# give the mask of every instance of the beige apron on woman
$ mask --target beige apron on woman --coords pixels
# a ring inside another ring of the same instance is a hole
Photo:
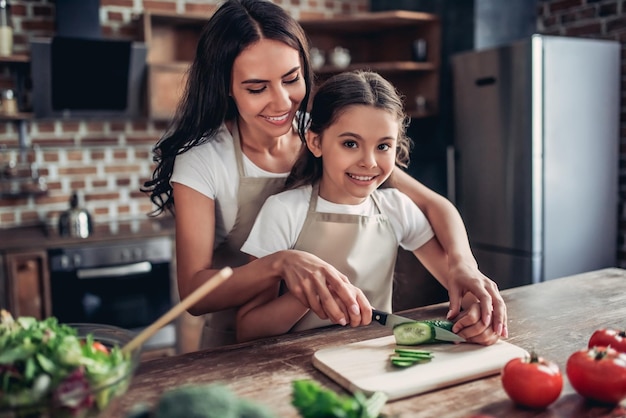
[[[305,222],[296,242],[295,249],[309,252],[326,261],[348,277],[351,283],[362,290],[374,308],[390,312],[392,308],[392,290],[394,269],[398,246],[397,238],[387,217],[381,213],[376,191],[371,195],[378,213],[370,216],[316,212],[319,187],[314,185]],[[322,320],[311,310],[291,329],[297,331],[331,325],[330,320]]]
[[[285,178],[267,178],[245,177],[242,152],[238,127],[235,122],[232,129],[232,135],[235,146],[235,155],[239,176],[239,180],[237,196],[237,213],[234,225],[223,243],[215,249],[213,257],[213,268],[220,269],[226,266],[237,267],[246,264],[250,257],[240,251],[250,232],[257,216],[267,197],[281,191],[284,186]],[[236,343],[235,327],[236,315],[236,308],[205,315],[205,321],[200,348],[216,347]]]

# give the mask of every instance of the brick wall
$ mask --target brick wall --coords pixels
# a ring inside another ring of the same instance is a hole
[[[622,78],[621,93],[620,141],[619,156],[619,179],[618,240],[618,266],[626,269],[626,107],[623,100],[626,96],[626,0],[537,0],[538,31],[545,34],[617,40],[622,44]]]
[[[0,228],[38,224],[55,225],[60,212],[66,209],[71,192],[76,189],[83,197],[84,205],[93,215],[96,223],[114,219],[121,220],[143,217],[153,209],[149,199],[138,190],[152,172],[152,147],[165,130],[167,124],[144,120],[98,120],[42,121],[31,120],[25,123],[28,141],[32,147],[24,158],[35,163],[41,176],[45,177],[48,194],[42,196],[4,199],[0,198]],[[137,39],[138,29],[136,18],[145,10],[171,11],[181,13],[210,13],[221,0],[100,0],[100,20],[104,38]],[[10,0],[16,53],[28,53],[29,40],[35,37],[49,37],[54,35],[55,0]],[[368,10],[368,0],[275,0],[297,18],[350,13]],[[0,167],[18,145],[19,123],[11,121],[0,121]],[[12,78],[6,65],[0,65],[0,89],[11,88]]]

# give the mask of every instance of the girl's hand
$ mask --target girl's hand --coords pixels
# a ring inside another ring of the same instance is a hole
[[[457,316],[452,330],[466,339],[468,342],[483,345],[491,345],[498,341],[499,337],[499,334],[495,333],[490,323],[484,323],[481,318],[481,307],[479,302],[473,304],[466,310],[462,312]]]
[[[450,310],[447,317],[454,320],[461,311],[461,304],[464,296],[469,293],[475,296],[480,302],[480,313],[481,319],[484,324],[491,324],[494,333],[504,338],[508,338],[507,319],[507,312],[505,303],[501,296],[496,283],[487,277],[474,266],[464,263],[458,263],[450,267],[449,273],[448,290],[450,301]]]
[[[307,252],[295,250],[281,251],[280,266],[281,275],[291,293],[305,306],[309,308],[322,319],[329,319],[334,323],[344,325],[348,324],[355,326],[371,322],[371,306],[361,291],[350,283],[347,277],[330,264]],[[341,301],[342,306],[338,305],[337,300]]]

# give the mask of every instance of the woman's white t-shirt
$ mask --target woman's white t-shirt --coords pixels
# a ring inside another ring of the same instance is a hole
[[[239,182],[239,175],[235,156],[234,139],[224,123],[212,139],[181,154],[176,157],[173,172],[169,183],[179,183],[191,188],[215,201],[215,248],[224,241],[234,225],[237,212],[237,194]],[[243,160],[244,174],[248,177],[262,177],[286,178],[289,173],[274,173],[266,171],[258,167],[243,154]]]
[[[283,192],[269,197],[264,204],[248,237],[241,250],[245,253],[260,258],[280,250],[293,249],[304,224],[308,210],[312,190],[312,186],[304,186],[299,188]],[[406,250],[415,251],[435,236],[431,226],[422,211],[404,194],[396,189],[390,188],[378,189],[377,194],[380,206],[380,210],[389,220],[395,233],[399,245]],[[372,199],[367,199],[359,205],[345,205],[333,203],[318,197],[316,211],[320,212],[365,215],[372,215],[378,212]]]

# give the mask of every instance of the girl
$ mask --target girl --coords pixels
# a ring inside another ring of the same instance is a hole
[[[376,73],[359,71],[336,75],[321,86],[315,96],[310,115],[310,126],[306,136],[306,146],[296,162],[286,183],[288,190],[268,198],[262,208],[242,251],[256,257],[263,257],[278,251],[293,249],[310,252],[333,265],[348,276],[352,284],[360,288],[373,306],[391,312],[393,273],[398,245],[413,252],[416,256],[444,287],[448,288],[448,260],[426,218],[407,196],[392,188],[378,189],[394,171],[396,164],[406,166],[410,143],[405,134],[405,118],[401,98],[392,85]],[[242,307],[237,314],[237,336],[239,341],[330,325],[329,321],[320,319],[288,291],[279,296],[279,285],[274,285]],[[466,308],[473,306],[474,315],[479,311],[478,300],[470,294],[463,303]],[[488,345],[498,340],[498,335],[493,332],[479,341]],[[362,309],[364,325],[371,321],[371,311]]]
[[[239,251],[266,197],[281,190],[302,146],[298,129],[304,131],[303,119],[295,116],[306,112],[313,76],[309,60],[307,39],[302,27],[279,6],[264,0],[226,0],[209,20],[200,37],[195,57],[189,71],[187,85],[172,126],[155,147],[156,170],[144,187],[157,207],[157,214],[165,210],[175,211],[177,280],[180,297],[184,298],[226,265],[234,267],[234,274],[227,282],[189,310],[194,316],[215,312],[204,331],[204,347],[234,343],[235,309],[269,286],[284,280],[291,293],[320,317],[356,325],[361,323],[361,309],[369,306],[359,289],[352,286],[343,272],[307,252],[292,250],[281,251],[248,263],[248,257]],[[456,210],[449,201],[429,190],[397,168],[390,178],[392,185],[409,194],[428,216],[449,257],[451,315],[458,313],[458,301],[468,291],[481,298],[485,328],[493,321],[494,330],[506,323],[506,310],[495,283],[481,274],[471,253],[463,224]]]

